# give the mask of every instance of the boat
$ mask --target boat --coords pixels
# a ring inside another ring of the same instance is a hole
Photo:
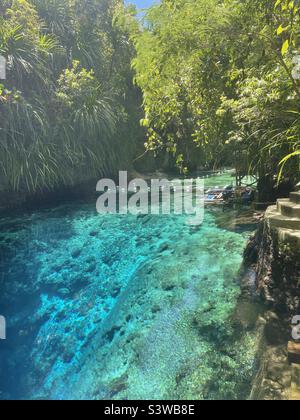
[[[218,187],[215,187],[208,190],[205,195],[205,200],[204,200],[206,204],[224,204],[229,200],[234,198],[235,194],[235,189],[231,184],[230,186],[226,186],[222,188]]]

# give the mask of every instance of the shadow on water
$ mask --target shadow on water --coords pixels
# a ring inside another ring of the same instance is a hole
[[[38,309],[40,304],[41,286],[43,287],[37,276],[41,269],[42,263],[38,257],[40,252],[51,252],[58,242],[70,239],[74,235],[71,220],[76,212],[71,213],[71,206],[67,208],[59,208],[55,210],[46,210],[29,215],[16,211],[14,216],[2,218],[0,222],[0,312],[7,318],[7,340],[0,342],[1,355],[0,364],[0,395],[15,398],[22,398],[26,393],[21,379],[31,367],[28,356],[41,326],[44,320],[33,321],[33,315]],[[63,218],[67,211],[70,215],[68,219]]]

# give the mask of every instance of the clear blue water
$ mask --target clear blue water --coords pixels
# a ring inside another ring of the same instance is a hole
[[[0,399],[247,399],[256,365],[256,355],[259,339],[256,329],[246,327],[236,318],[236,309],[240,292],[239,276],[243,251],[249,232],[221,229],[215,220],[221,210],[207,211],[204,224],[198,230],[185,225],[185,216],[99,216],[94,209],[94,204],[74,203],[57,208],[0,220],[0,313],[6,316],[8,324],[7,341],[0,341]]]

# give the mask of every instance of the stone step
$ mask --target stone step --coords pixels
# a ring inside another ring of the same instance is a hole
[[[276,207],[278,212],[281,213],[282,213],[282,206],[286,204],[293,203],[289,200],[291,199],[278,199],[277,202]],[[295,202],[294,205],[296,205]]]
[[[288,355],[290,363],[300,365],[300,343],[297,343],[293,341],[290,341],[288,344]],[[299,387],[300,385],[300,379],[299,381]]]
[[[300,204],[300,192],[294,192],[290,194],[290,200],[295,203],[298,204]]]
[[[285,216],[295,218],[293,217],[300,218],[300,204],[295,204],[297,203],[292,202],[288,199],[281,199],[277,201],[277,208],[278,212]]]
[[[299,401],[300,399],[300,391],[297,389],[296,389],[292,386],[289,400],[292,401]]]
[[[293,364],[292,367],[292,381],[290,393],[289,400],[300,400],[300,366],[298,365]]]
[[[278,231],[282,242],[288,242],[297,248],[299,247],[300,249],[300,232],[299,230],[289,229],[279,228]]]
[[[277,206],[270,206],[267,210],[265,216],[267,220],[269,220],[271,227],[275,227],[284,229],[299,230],[300,230],[300,218],[296,217],[290,217],[283,215],[277,211]]]

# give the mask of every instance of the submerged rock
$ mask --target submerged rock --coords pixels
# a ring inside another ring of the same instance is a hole
[[[0,387],[9,388],[10,397],[61,399],[244,399],[248,397],[255,368],[258,336],[254,328],[255,318],[247,304],[235,311],[240,294],[239,273],[247,235],[219,228],[212,213],[207,212],[201,229],[191,231],[183,216],[151,217],[96,215],[90,206],[76,209],[62,208],[29,220],[17,234],[19,243],[15,249],[16,232],[3,230],[2,235],[12,241],[6,245],[2,263],[3,273],[1,302],[10,310],[11,330],[16,337],[11,347],[0,359]],[[21,373],[16,380],[16,370]]]

